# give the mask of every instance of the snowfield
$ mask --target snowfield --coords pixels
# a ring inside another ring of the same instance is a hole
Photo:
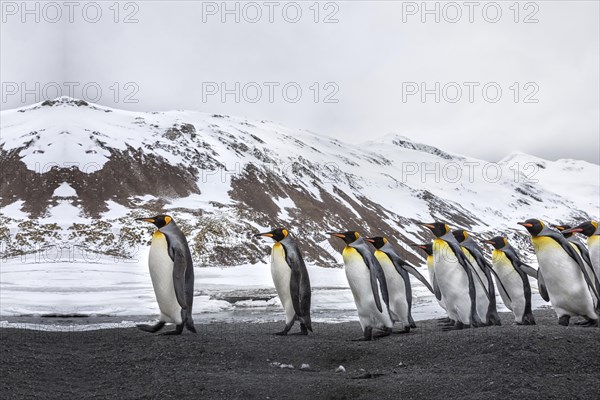
[[[27,264],[21,259],[3,260],[1,267],[0,292],[0,327],[15,327],[48,330],[85,330],[132,327],[137,323],[151,320],[159,314],[147,266],[144,261],[125,263],[104,257],[96,261],[51,262],[38,255],[38,263],[33,255],[27,255]],[[275,292],[268,263],[224,268],[196,268],[194,310],[195,322],[200,323],[243,321],[248,322],[283,321],[283,310]],[[349,289],[343,268],[323,268],[308,264],[312,287],[312,313],[314,322],[333,323],[358,320],[352,295]],[[432,295],[420,282],[411,277],[413,288],[413,316],[417,321],[445,316]],[[534,289],[533,302],[535,308],[548,306],[537,293],[535,280],[531,280]],[[17,317],[35,317],[36,323],[24,322]],[[93,317],[81,325],[76,322],[76,317]],[[498,295],[499,311],[507,311]],[[426,268],[420,267],[420,272],[427,277]],[[89,323],[94,318],[104,322]]]

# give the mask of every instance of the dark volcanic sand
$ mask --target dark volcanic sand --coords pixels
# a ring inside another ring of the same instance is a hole
[[[0,329],[0,399],[34,398],[116,398],[120,399],[151,398],[203,399],[208,398],[244,399],[317,398],[343,399],[416,398],[510,399],[514,398],[543,399],[598,398],[600,391],[600,328],[558,327],[553,311],[534,311],[538,326],[513,326],[507,314],[503,316],[504,326],[442,333],[435,321],[419,322],[419,328],[408,334],[397,334],[371,342],[350,342],[361,335],[359,323],[315,324],[313,335],[279,337],[270,334],[282,328],[281,324],[223,324],[197,325],[199,333],[195,335],[186,332],[181,336],[159,336],[132,329],[120,329],[84,332],[49,332],[9,329]],[[272,362],[293,364],[295,369],[284,369],[272,366]],[[346,373],[333,372],[340,364],[346,368]],[[299,370],[302,363],[310,364],[310,371]]]

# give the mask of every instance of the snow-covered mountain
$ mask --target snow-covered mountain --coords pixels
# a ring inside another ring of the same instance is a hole
[[[231,116],[182,111],[143,113],[113,109],[65,97],[1,113],[0,151],[2,168],[0,196],[0,235],[3,256],[62,248],[61,257],[79,252],[89,257],[99,253],[134,258],[149,241],[151,227],[132,220],[137,217],[169,212],[187,234],[198,266],[227,266],[255,263],[267,258],[269,244],[250,235],[277,226],[285,226],[297,236],[308,261],[325,266],[339,265],[340,244],[328,238],[324,231],[357,229],[367,235],[384,234],[403,247],[407,258],[417,263],[422,257],[406,244],[431,240],[430,233],[417,223],[439,220],[479,233],[482,237],[500,233],[511,235],[517,246],[525,250],[528,242],[516,221],[531,217],[562,223],[599,216],[599,165],[575,160],[550,161],[515,152],[496,164],[455,154],[393,134],[378,140],[352,144],[299,129],[290,129],[268,121],[252,121]]]

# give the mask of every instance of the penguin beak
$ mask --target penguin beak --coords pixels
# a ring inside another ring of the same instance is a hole
[[[431,224],[423,224],[423,226],[428,228],[432,230],[435,229],[435,225]]]
[[[375,241],[374,239],[370,238],[365,238],[365,240],[371,243],[374,243]]]
[[[273,237],[273,233],[269,232],[264,232],[266,233],[259,233],[254,235],[254,237],[259,237],[263,236],[268,237]]]
[[[557,230],[561,231],[561,232],[565,230],[565,228],[563,226],[557,225],[555,226],[554,226]]]
[[[344,239],[345,237],[346,236],[342,233],[330,232],[326,232],[326,234],[340,238]]]
[[[493,245],[494,243],[493,241],[489,240],[483,240],[482,242],[486,244],[488,244]]]
[[[143,221],[151,223],[155,223],[155,220],[152,218],[137,218],[134,220],[139,221]]]
[[[581,228],[574,228],[570,229],[563,231],[563,233],[579,233],[583,232],[583,229]]]
[[[533,226],[531,223],[521,222],[517,222],[517,224],[521,225],[527,228],[529,228]]]
[[[417,244],[411,244],[411,246],[416,247],[423,249],[426,249],[426,246],[425,245]]]

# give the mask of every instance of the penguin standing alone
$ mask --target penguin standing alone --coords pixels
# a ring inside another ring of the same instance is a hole
[[[355,301],[361,326],[363,330],[363,338],[358,340],[370,340],[374,337],[372,333],[373,329],[381,330],[382,334],[377,337],[386,336],[391,333],[393,324],[389,310],[389,295],[385,276],[381,266],[368,245],[358,232],[350,231],[346,232],[328,232],[328,234],[342,239],[346,245],[343,252],[346,276]]]
[[[579,315],[587,319],[586,326],[598,326],[598,294],[591,279],[588,275],[583,261],[571,244],[558,232],[550,229],[541,221],[537,219],[529,219],[518,224],[524,226],[531,235],[538,263],[538,284],[541,295],[546,292],[559,320],[560,325],[568,326],[571,316]]]
[[[498,282],[498,288],[505,305],[514,314],[516,325],[535,325],[535,320],[532,312],[531,295],[531,289],[528,276],[536,271],[522,262],[516,252],[504,237],[497,236],[489,240],[485,240],[484,243],[491,244],[495,249],[492,254],[492,266],[496,273],[496,278]]]
[[[414,267],[409,264],[398,255],[386,237],[375,237],[364,239],[368,242],[372,243],[376,250],[374,254],[383,269],[389,293],[390,313],[394,322],[400,322],[403,326],[406,333],[410,332],[410,329],[417,327],[411,314],[412,300],[412,289],[408,272],[414,276],[421,282],[433,293],[433,289],[421,274]]]
[[[196,333],[192,317],[192,309],[194,290],[194,274],[192,258],[186,238],[169,215],[159,215],[151,218],[139,218],[135,220],[153,223],[158,229],[153,233],[149,257],[149,269],[154,290],[160,311],[159,321],[154,325],[138,325],[138,328],[144,331],[153,333],[163,328],[166,323],[172,323],[176,324],[176,329],[165,333],[165,335],[178,335],[182,333],[184,325],[191,332]]]
[[[310,312],[311,302],[311,287],[308,272],[299,248],[287,230],[279,228],[268,232],[256,234],[255,237],[266,236],[276,241],[272,248],[271,265],[271,272],[274,284],[286,315],[286,324],[283,331],[276,333],[278,335],[286,335],[292,327],[296,320],[300,321],[301,335],[308,335],[308,331],[312,331]]]

